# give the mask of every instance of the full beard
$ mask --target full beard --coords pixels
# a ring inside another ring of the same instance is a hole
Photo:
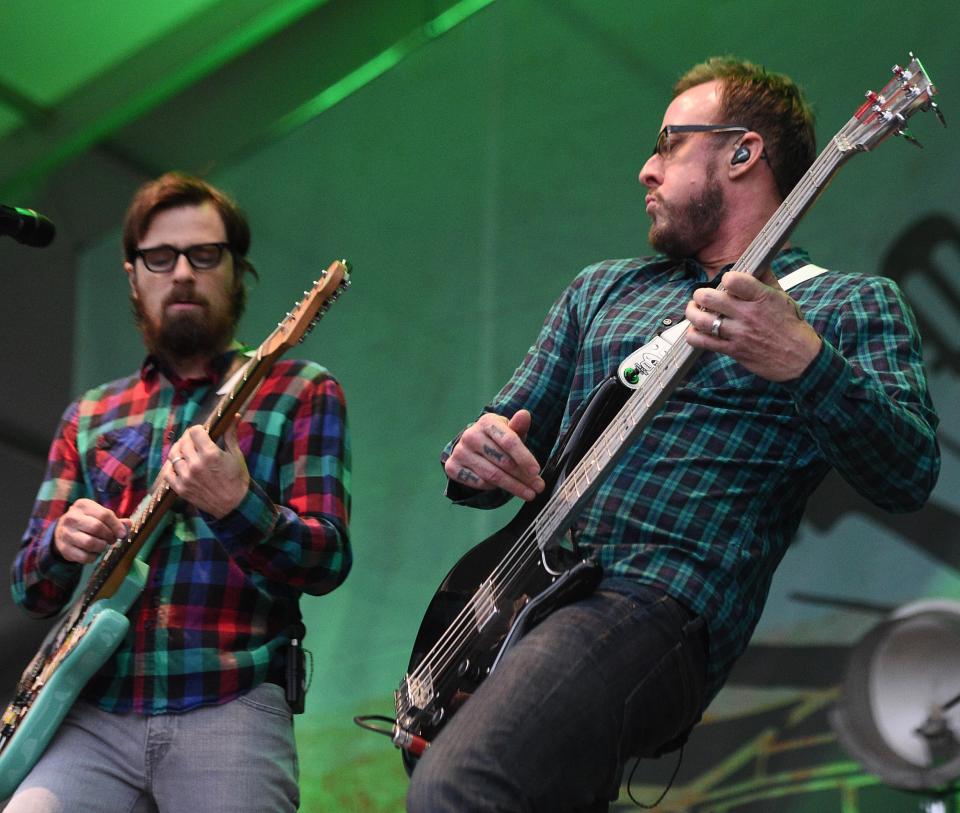
[[[710,166],[703,189],[698,196],[682,204],[670,204],[660,200],[661,222],[651,224],[648,235],[648,241],[655,250],[675,259],[693,257],[715,237],[725,217],[726,212],[723,190],[718,180],[715,167]]]
[[[170,297],[163,305],[159,322],[152,319],[145,313],[138,298],[131,296],[131,302],[136,322],[142,334],[148,352],[165,361],[174,363],[197,358],[213,358],[224,350],[232,339],[239,316],[236,295],[232,300],[229,312],[211,313],[208,302],[193,298],[189,299]],[[192,301],[202,306],[199,312],[168,313],[167,305],[177,301]]]

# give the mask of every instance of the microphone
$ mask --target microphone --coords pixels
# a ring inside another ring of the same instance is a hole
[[[54,225],[49,219],[33,210],[25,208],[0,205],[0,235],[8,235],[21,244],[33,247],[44,247],[50,244],[54,238],[56,230]]]

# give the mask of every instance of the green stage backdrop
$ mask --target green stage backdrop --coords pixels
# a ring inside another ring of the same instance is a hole
[[[467,548],[513,516],[515,505],[490,514],[450,507],[443,498],[438,452],[500,386],[530,344],[549,305],[580,268],[598,259],[646,254],[646,221],[637,174],[654,141],[673,81],[688,66],[710,55],[733,52],[797,78],[817,107],[821,145],[854,113],[865,91],[885,84],[891,65],[916,50],[939,85],[947,119],[960,117],[960,69],[956,53],[957,10],[951,0],[930,0],[921,7],[892,2],[643,2],[633,0],[497,0],[324,113],[210,177],[245,205],[254,227],[252,257],[260,271],[240,333],[249,343],[258,343],[331,258],[345,256],[355,265],[354,283],[299,351],[329,367],[345,386],[354,441],[354,572],[335,594],[302,602],[314,664],[307,713],[298,720],[304,811],[401,811],[406,780],[398,755],[384,738],[360,731],[350,720],[357,713],[389,713],[424,607],[444,574]],[[958,225],[955,190],[960,168],[955,135],[926,114],[912,123],[925,151],[896,140],[846,166],[795,235],[821,265],[900,279],[922,321],[932,390],[943,420],[944,471],[929,508],[906,519],[877,514],[836,481],[818,492],[797,542],[782,566],[752,647],[689,745],[675,785],[661,811],[897,811],[918,809],[918,798],[884,788],[840,749],[827,722],[849,649],[882,615],[844,607],[835,600],[874,602],[891,608],[928,596],[960,599],[960,497]],[[139,363],[142,350],[129,316],[117,234],[90,246],[82,260],[78,291],[74,390],[124,374]],[[670,758],[640,768],[632,784],[639,798],[652,801],[674,765]],[[798,593],[816,593],[830,601],[800,600]]]

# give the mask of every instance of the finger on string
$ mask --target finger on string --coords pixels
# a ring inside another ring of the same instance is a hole
[[[761,279],[757,278],[746,272],[731,271],[724,273],[723,282],[724,290],[730,295],[738,299],[750,301],[759,299],[766,295],[767,291],[770,287],[779,287],[779,285],[773,286]]]
[[[195,425],[189,428],[180,439],[180,455],[188,459],[195,458],[206,434],[202,427]]]

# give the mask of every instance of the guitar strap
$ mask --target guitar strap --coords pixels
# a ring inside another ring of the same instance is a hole
[[[637,389],[663,358],[669,349],[686,331],[690,324],[688,320],[684,319],[656,336],[650,341],[624,359],[619,366],[617,374],[622,384],[631,389]],[[826,269],[812,264],[808,264],[779,279],[781,287],[786,291],[807,280],[826,272]]]

